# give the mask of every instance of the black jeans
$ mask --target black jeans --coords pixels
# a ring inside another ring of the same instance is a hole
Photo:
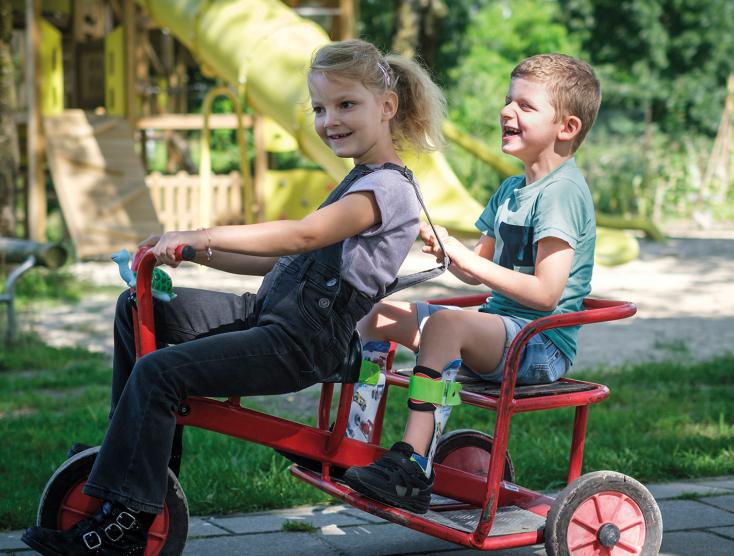
[[[256,295],[250,294],[238,295],[177,287],[178,297],[170,303],[154,302],[156,328],[161,346],[166,346],[135,361],[134,337],[128,291],[118,298],[115,322],[111,421],[99,454],[84,490],[88,495],[122,503],[135,510],[157,513],[162,510],[167,481],[167,471],[179,402],[189,396],[213,396],[218,397],[275,394],[297,391],[317,382],[312,360],[293,339],[294,332],[276,324],[257,323]]]

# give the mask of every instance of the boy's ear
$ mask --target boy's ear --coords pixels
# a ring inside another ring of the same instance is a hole
[[[582,121],[576,116],[571,115],[564,118],[563,124],[558,133],[558,139],[561,141],[572,141],[582,129]]]
[[[399,103],[397,94],[393,90],[389,90],[384,93],[382,104],[383,118],[385,120],[390,120],[396,115],[398,108],[398,103]]]

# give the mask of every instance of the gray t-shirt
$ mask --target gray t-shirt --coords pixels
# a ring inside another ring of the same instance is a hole
[[[398,171],[391,169],[379,169],[357,180],[350,188],[347,194],[365,191],[369,191],[373,193],[381,215],[381,222],[357,235],[343,241],[342,262],[342,275],[345,280],[361,291],[372,296],[384,294],[386,289],[395,279],[400,268],[416,238],[419,230],[420,205],[415,189],[408,179]]]

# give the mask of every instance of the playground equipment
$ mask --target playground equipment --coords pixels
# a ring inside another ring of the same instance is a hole
[[[5,341],[9,346],[15,339],[17,326],[14,303],[15,286],[20,277],[35,266],[44,266],[51,269],[55,269],[61,267],[67,259],[67,251],[60,245],[38,243],[31,241],[6,238],[0,238],[0,263],[20,264],[14,270],[10,272],[6,280],[5,293],[0,295],[0,304],[7,304],[7,325]]]
[[[581,475],[588,407],[609,397],[607,386],[564,378],[550,385],[514,386],[522,349],[531,336],[552,328],[580,325],[626,318],[637,312],[632,302],[586,299],[583,311],[542,317],[526,325],[510,345],[501,386],[475,380],[462,382],[461,402],[496,412],[494,434],[465,430],[451,432],[441,439],[435,460],[434,496],[428,514],[419,515],[384,505],[355,493],[338,479],[344,468],[369,464],[385,451],[379,446],[389,387],[408,387],[408,374],[391,369],[396,346],[391,348],[385,392],[380,403],[370,444],[344,437],[355,385],[342,383],[335,421],[330,418],[334,384],[322,384],[316,426],[309,426],[242,407],[237,396],[224,401],[207,398],[190,398],[180,403],[177,418],[179,426],[194,426],[272,447],[298,461],[289,470],[296,477],[360,509],[399,524],[473,549],[494,550],[544,543],[549,556],[624,555],[651,556],[657,554],[663,537],[660,511],[647,489],[630,477],[607,470]],[[575,406],[575,412],[566,488],[555,498],[515,485],[513,468],[507,449],[510,422],[513,414]],[[48,482],[39,506],[38,525],[61,529],[96,511],[101,502],[81,494],[82,488],[99,448],[88,448],[64,462]],[[146,556],[180,553],[185,543],[187,530],[187,502],[177,478],[182,446],[174,440],[165,508],[152,526]],[[156,349],[151,283],[155,259],[150,252],[142,257],[137,274],[136,345],[138,358]],[[358,340],[343,365],[350,370],[343,376],[357,376],[361,358]],[[485,302],[486,294],[432,301],[443,304],[473,306]],[[193,250],[179,246],[180,258],[191,258]]]
[[[300,150],[310,159],[319,164],[335,183],[339,182],[351,167],[350,162],[336,156],[320,139],[313,128],[306,77],[313,52],[330,41],[324,30],[313,22],[303,19],[281,2],[261,0],[206,2],[199,0],[183,3],[172,0],[140,1],[154,21],[170,30],[173,35],[193,52],[196,59],[209,71],[243,90],[249,106],[256,112],[270,117],[296,140]],[[413,170],[421,186],[425,201],[435,221],[455,231],[474,232],[472,217],[480,214],[483,207],[469,195],[441,154],[419,155],[407,152],[403,156],[404,162]],[[316,207],[320,198],[312,200]]]

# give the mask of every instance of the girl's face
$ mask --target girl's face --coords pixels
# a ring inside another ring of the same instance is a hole
[[[341,158],[354,158],[355,164],[379,164],[399,161],[395,152],[390,131],[390,121],[397,111],[397,95],[392,91],[388,91],[383,94],[376,94],[358,81],[318,72],[310,75],[308,82],[314,114],[314,126],[321,139]]]

